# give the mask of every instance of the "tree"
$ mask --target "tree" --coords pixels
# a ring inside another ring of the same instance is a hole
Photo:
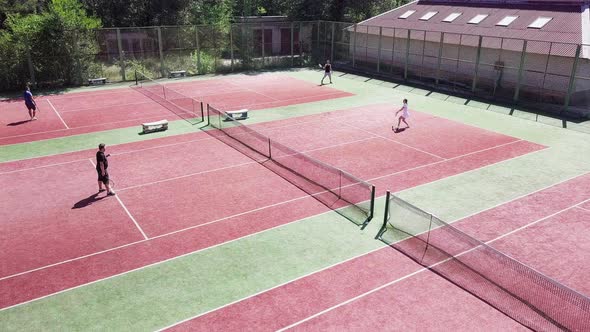
[[[12,64],[3,64],[14,68],[19,74],[18,78],[13,77],[9,82],[21,86],[28,77],[28,65],[23,64],[23,60],[32,59],[33,67],[37,80],[43,82],[59,82],[63,84],[71,84],[80,83],[82,73],[91,61],[92,54],[97,50],[96,42],[93,37],[92,30],[101,26],[100,20],[96,18],[87,16],[86,11],[82,4],[76,0],[52,0],[47,10],[39,14],[22,15],[18,14],[9,14],[6,23],[7,29],[3,31],[0,40],[7,44],[0,44],[1,52],[7,55],[7,59],[16,63]]]

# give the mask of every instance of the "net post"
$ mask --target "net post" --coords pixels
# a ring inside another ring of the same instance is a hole
[[[375,200],[375,196],[376,192],[375,187],[373,184],[371,187],[371,195],[370,208],[369,215],[367,219],[363,224],[361,227],[361,231],[362,229],[363,231],[373,218],[374,214]]]
[[[268,139],[268,156],[269,160],[272,160],[272,146],[270,136]]]
[[[205,115],[204,112],[204,104],[201,100],[200,102],[200,106],[201,118],[203,122],[204,120]]]
[[[389,213],[390,199],[391,195],[390,191],[386,191],[386,197],[384,213],[384,220],[382,226],[379,231],[375,237],[375,239],[380,240],[382,236],[386,230],[387,227],[387,223],[389,222]]]
[[[137,70],[134,71],[135,79],[135,85],[138,86],[139,84],[137,72]]]

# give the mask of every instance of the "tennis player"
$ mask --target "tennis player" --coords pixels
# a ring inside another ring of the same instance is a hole
[[[402,115],[398,117],[398,123],[396,128],[394,129],[393,125],[391,129],[397,132],[400,128],[399,128],[402,121],[406,124],[406,128],[410,128],[410,127],[406,120],[410,117],[408,109],[408,100],[404,98],[403,102],[403,106],[395,113],[396,118],[401,111]]]
[[[105,155],[105,143],[100,143],[98,147],[99,149],[96,154],[96,168],[98,175],[98,180],[99,192],[106,191],[103,188],[103,183],[106,188],[108,196],[116,195],[110,186],[109,181],[108,166],[108,162],[107,158],[111,155]]]
[[[324,85],[324,83],[323,83],[325,78],[328,77],[330,81],[330,84],[332,84],[332,66],[330,62],[330,60],[326,60],[326,64],[323,67],[325,72],[323,77],[321,81],[321,85]]]
[[[27,85],[24,94],[25,106],[27,107],[30,117],[30,121],[37,120],[36,114],[37,110],[37,108],[36,102],[34,99],[32,94],[30,90],[30,86]]]

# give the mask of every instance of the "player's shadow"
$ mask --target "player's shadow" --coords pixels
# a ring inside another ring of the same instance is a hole
[[[394,132],[394,133],[398,134],[396,133],[401,133],[407,130],[409,128],[398,128],[393,130]]]
[[[7,126],[17,126],[27,123],[32,122],[29,120],[22,120],[24,121],[20,121],[7,124]]]
[[[79,209],[87,207],[91,205],[96,202],[100,201],[106,197],[107,196],[98,197],[99,193],[96,193],[92,195],[79,201],[80,202],[75,203],[72,209]]]

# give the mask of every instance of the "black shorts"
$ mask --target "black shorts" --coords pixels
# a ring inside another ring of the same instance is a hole
[[[98,177],[98,181],[102,182],[104,184],[108,184],[109,180],[109,175],[107,170],[105,170],[105,174],[103,177],[101,170],[97,169]]]
[[[36,112],[36,105],[27,103],[25,103],[27,108],[30,110],[35,110]]]

